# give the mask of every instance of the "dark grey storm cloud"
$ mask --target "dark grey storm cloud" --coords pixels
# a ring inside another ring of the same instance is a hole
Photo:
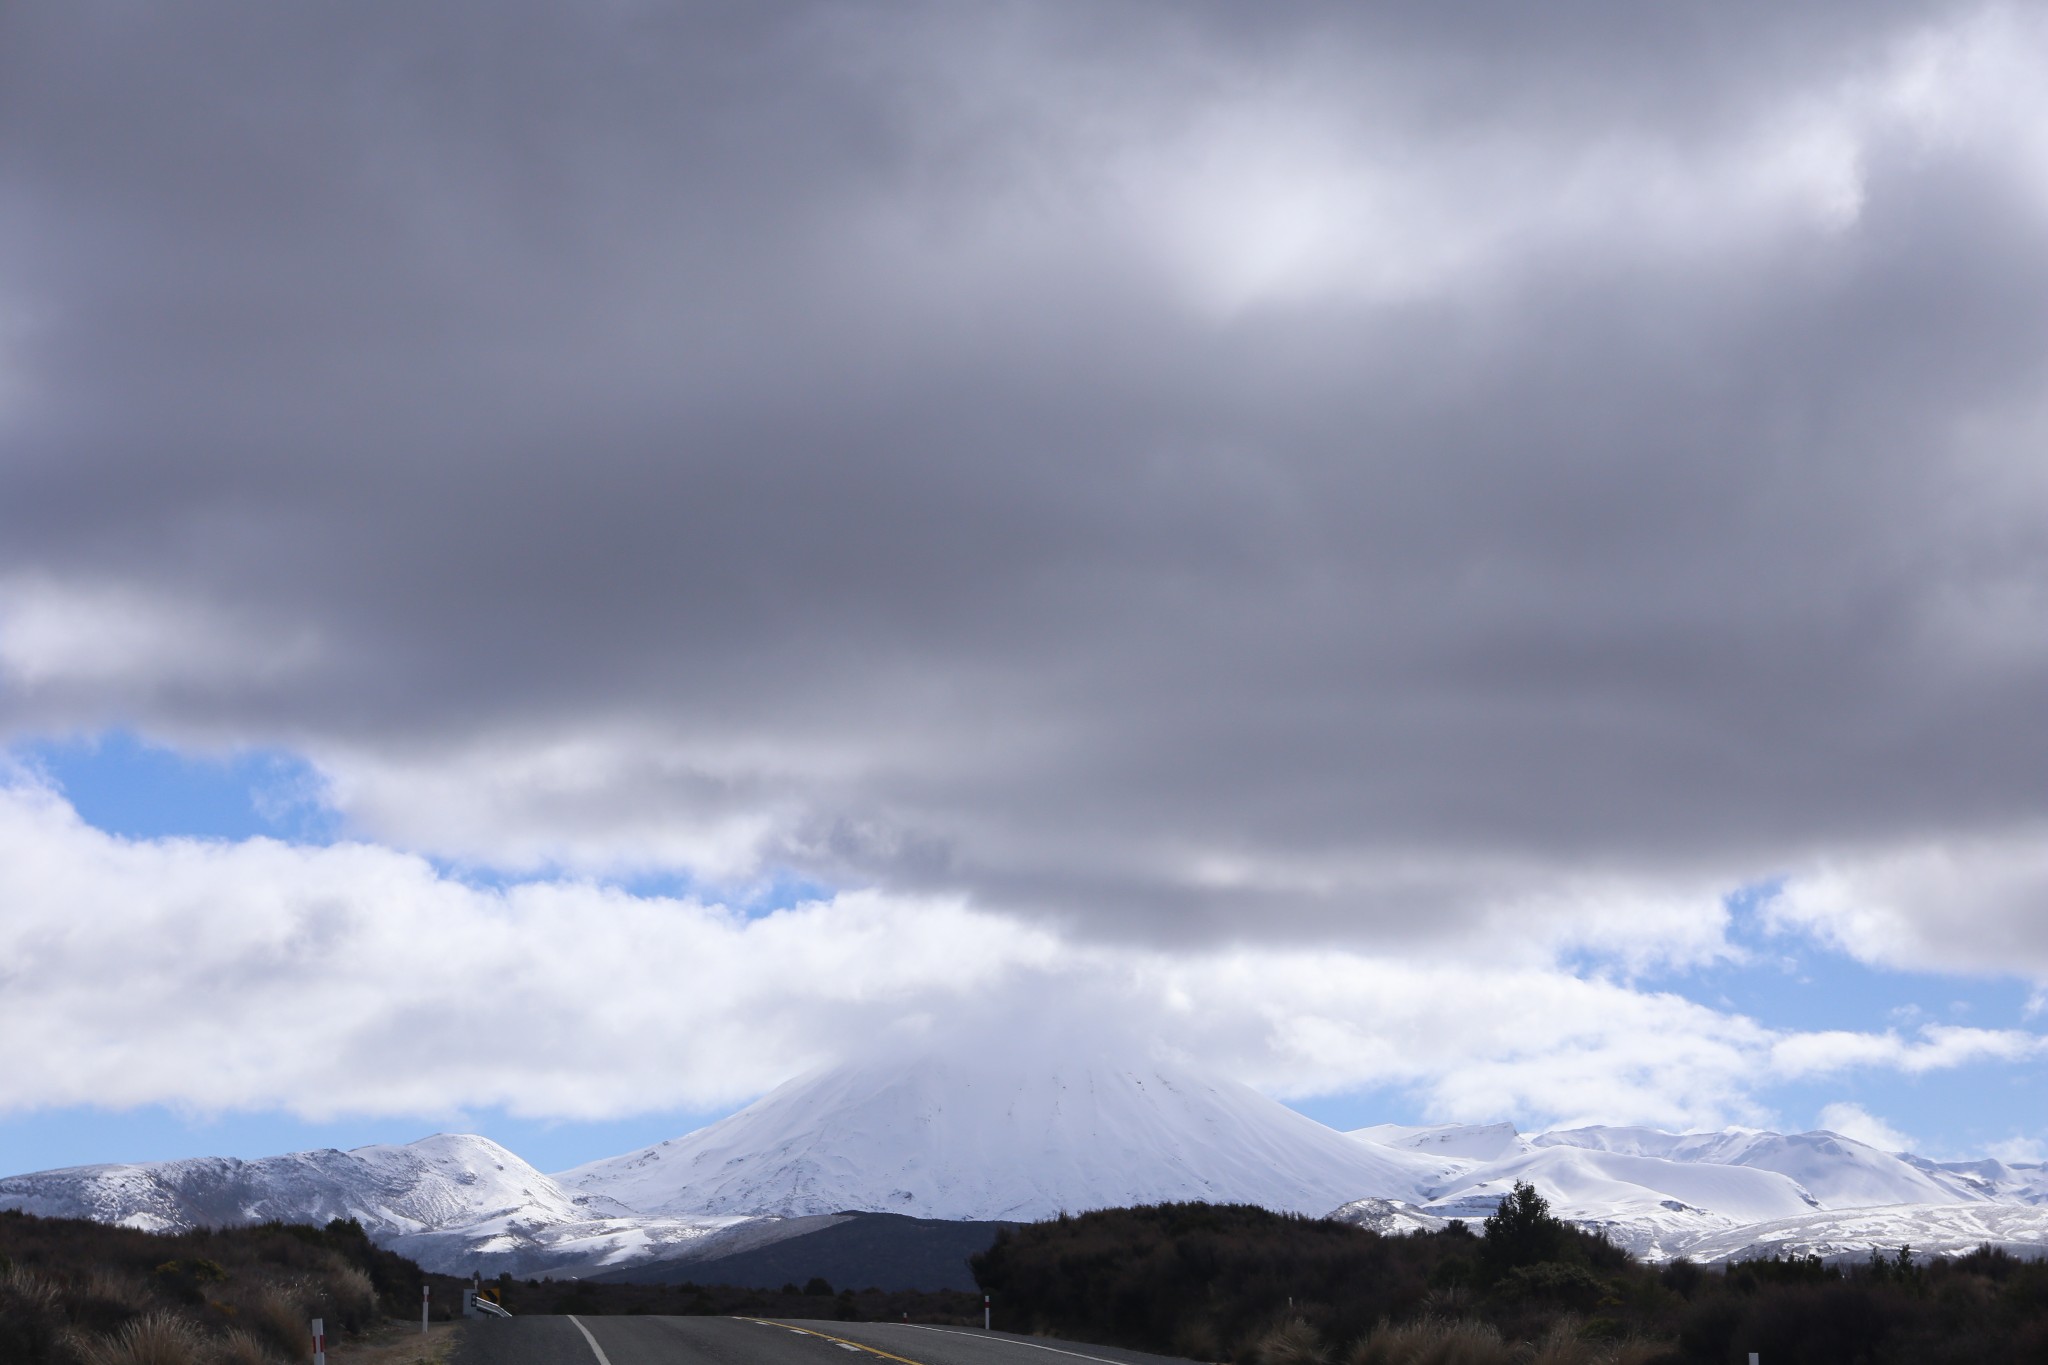
[[[1250,924],[1385,931],[1453,919],[1588,872],[1735,884],[1820,852],[2023,827],[2048,816],[2044,578],[2048,560],[2037,391],[2048,344],[2048,182],[2006,133],[2026,124],[1969,53],[2041,36],[2018,20],[1955,5],[1380,6],[1340,20],[1327,6],[9,6],[0,18],[0,580],[13,596],[11,731],[131,723],[167,736],[304,746],[363,794],[438,772],[529,836],[750,820],[752,857],[826,879],[965,890],[992,906],[1071,914],[1112,932],[1239,932]],[[442,828],[397,798],[361,796],[364,828],[431,847]],[[46,621],[108,610],[137,653],[108,664]],[[156,611],[234,666],[163,665]],[[577,781],[519,754],[583,752]]]

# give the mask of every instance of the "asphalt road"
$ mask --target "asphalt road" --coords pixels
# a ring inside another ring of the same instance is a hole
[[[1170,1358],[1117,1349],[966,1329],[930,1327],[912,1324],[821,1321],[774,1322],[734,1318],[627,1316],[533,1316],[466,1323],[452,1365],[1079,1365],[1188,1365]]]

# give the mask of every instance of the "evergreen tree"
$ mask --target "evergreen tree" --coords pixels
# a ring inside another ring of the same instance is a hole
[[[1543,1262],[1571,1259],[1571,1231],[1563,1221],[1551,1215],[1549,1204],[1532,1185],[1518,1180],[1510,1193],[1502,1198],[1495,1213],[1485,1220],[1481,1262],[1494,1279],[1513,1270]]]

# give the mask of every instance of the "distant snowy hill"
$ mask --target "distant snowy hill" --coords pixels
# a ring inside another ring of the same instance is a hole
[[[528,1217],[559,1222],[624,1211],[608,1201],[573,1195],[496,1143],[477,1136],[438,1135],[402,1146],[371,1146],[345,1152],[330,1149],[261,1159],[203,1158],[146,1164],[84,1166],[0,1180],[0,1204],[34,1213],[88,1217],[155,1231],[283,1218],[324,1223],[333,1218],[355,1218],[373,1235],[390,1236],[470,1224],[515,1211]]]
[[[201,1158],[157,1163],[74,1167],[0,1179],[0,1206],[46,1216],[83,1217],[156,1231],[279,1220],[322,1224],[334,1218],[355,1218],[376,1241],[439,1269],[528,1269],[677,1255],[697,1242],[713,1242],[742,1220],[728,1217],[646,1219],[601,1196],[569,1192],[499,1145],[480,1136],[438,1135],[406,1145],[306,1152],[255,1160]]]
[[[1499,1124],[1413,1128],[1383,1125],[1351,1133],[1355,1139],[1391,1150],[1442,1153],[1458,1166],[1411,1204],[1388,1208],[1384,1199],[1362,1198],[1337,1210],[1337,1217],[1382,1231],[1434,1226],[1447,1219],[1483,1220],[1518,1180],[1537,1186],[1558,1216],[1595,1230],[1646,1259],[1725,1260],[1759,1247],[1828,1255],[1865,1254],[1874,1247],[1961,1248],[1989,1241],[2044,1250],[2048,1223],[2040,1168],[1991,1162],[1942,1164],[1884,1152],[1829,1131],[1789,1135],[1738,1128],[1706,1133],[1672,1134],[1641,1128],[1593,1127],[1524,1137]]]
[[[2009,1164],[1989,1159],[1970,1162],[1934,1162],[1907,1153],[1902,1159],[1937,1180],[1954,1186],[1970,1198],[2025,1205],[2048,1205],[2048,1163],[2029,1163]]]
[[[1681,1163],[1739,1167],[1778,1173],[1797,1183],[1822,1206],[1834,1208],[1961,1202],[1975,1197],[1957,1181],[1939,1178],[1901,1158],[1828,1131],[1788,1135],[1736,1128],[1713,1133],[1675,1136],[1638,1128],[1590,1128],[1545,1134],[1533,1140],[1536,1146],[1573,1147],[1663,1159]]]
[[[557,1174],[561,1186],[654,1213],[690,1212],[812,1214],[861,1209],[960,1220],[1027,1220],[1094,1208],[1180,1200],[1258,1203],[1274,1209],[1320,1214],[1366,1191],[1413,1200],[1452,1169],[1440,1158],[1350,1140],[1245,1086],[1165,1064],[1087,1058],[1052,1069],[998,1069],[927,1056],[909,1062],[848,1065],[801,1078],[700,1132]]]
[[[2048,1207],[1983,1202],[1957,1205],[1904,1205],[1814,1212],[1806,1216],[1737,1228],[1701,1238],[1684,1249],[1693,1259],[1707,1263],[1774,1255],[1817,1255],[1830,1260],[1862,1260],[1874,1250],[1889,1251],[1909,1246],[1918,1258],[1963,1254],[1988,1243],[2031,1258],[2048,1255]]]

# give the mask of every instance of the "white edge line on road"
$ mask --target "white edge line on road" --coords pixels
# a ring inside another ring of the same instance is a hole
[[[905,1323],[893,1324],[884,1323],[876,1325],[901,1326],[953,1335],[964,1335],[996,1340],[1084,1360],[1097,1362],[1101,1365],[1132,1365],[1127,1361],[1121,1361],[1064,1350],[1010,1337],[986,1337],[978,1333],[961,1331],[924,1324]]]
[[[589,1345],[600,1365],[611,1365],[610,1361],[587,1327],[574,1315],[568,1315],[569,1321],[577,1327]]]

